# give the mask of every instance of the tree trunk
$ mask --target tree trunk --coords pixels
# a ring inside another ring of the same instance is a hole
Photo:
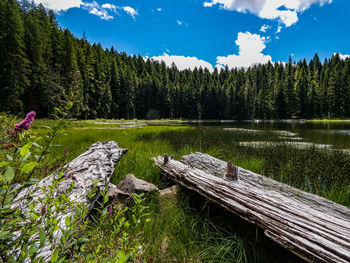
[[[225,178],[227,171],[227,163],[206,154],[197,153],[183,156],[182,162],[171,160],[165,163],[163,156],[154,159],[156,165],[173,180],[185,187],[196,192],[225,209],[234,213],[251,223],[255,224],[265,230],[265,235],[303,259],[309,262],[350,262],[350,209],[323,198],[294,188],[257,174],[237,166],[238,180],[231,180]]]
[[[62,194],[67,194],[68,198],[73,202],[73,206],[69,206],[68,210],[64,212],[57,212],[55,215],[59,222],[59,227],[66,230],[65,219],[69,217],[73,218],[76,213],[74,206],[80,204],[86,205],[87,209],[91,210],[98,197],[98,195],[91,199],[89,197],[90,190],[95,186],[101,188],[108,186],[111,177],[114,171],[116,164],[128,150],[119,147],[116,142],[110,141],[101,143],[99,142],[94,144],[84,153],[79,156],[64,167],[62,176],[55,173],[43,179],[37,184],[21,190],[15,200],[11,208],[18,208],[23,209],[24,214],[28,216],[29,208],[30,204],[35,204],[35,208],[38,212],[42,208],[41,199],[44,199],[47,192],[43,188],[51,186],[54,178],[61,178],[58,186],[54,189],[53,198]],[[52,244],[47,240],[42,248],[39,249],[37,257],[42,257],[45,262],[49,262],[53,253]],[[53,242],[58,243],[63,233],[58,229],[54,234]],[[25,198],[30,195],[34,198],[29,201]],[[38,240],[37,235],[31,238]],[[73,183],[74,185],[71,191],[69,189]],[[38,241],[37,244],[39,247],[40,242]],[[30,262],[29,258],[26,262]],[[15,234],[20,235],[20,233]]]

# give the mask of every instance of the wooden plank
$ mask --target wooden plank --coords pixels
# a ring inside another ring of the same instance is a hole
[[[350,209],[318,196],[310,194],[241,168],[237,167],[237,180],[230,180],[226,178],[228,164],[223,161],[202,153],[196,153],[182,157],[182,162],[171,160],[164,164],[163,156],[154,159],[156,164],[175,181],[187,188],[200,194],[209,200],[238,215],[242,218],[264,229],[267,236],[284,247],[308,262],[350,262]]]

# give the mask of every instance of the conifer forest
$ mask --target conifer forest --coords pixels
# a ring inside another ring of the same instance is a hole
[[[113,48],[105,49],[98,43],[89,43],[85,37],[78,39],[68,29],[60,28],[57,22],[53,11],[48,11],[41,5],[32,4],[28,1],[0,0],[0,112],[16,114],[35,110],[40,118],[49,117],[55,107],[69,97],[74,97],[73,117],[80,119],[109,118],[139,119],[152,118],[221,119],[266,119],[305,118],[341,118],[350,117],[350,59],[342,60],[338,54],[322,62],[316,53],[311,61],[293,61],[291,56],[288,63],[270,63],[257,65],[246,69],[242,68],[215,70],[211,72],[202,68],[180,71],[175,66],[167,67],[164,62],[160,63],[140,56],[130,56]]]

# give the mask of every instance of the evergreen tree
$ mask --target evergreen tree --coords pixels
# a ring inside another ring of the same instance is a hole
[[[13,0],[0,0],[0,111],[10,111],[15,114],[23,110],[23,104],[21,100],[24,90],[29,85],[28,74],[29,76],[28,60],[25,53],[24,36],[24,26],[19,7],[17,1]]]

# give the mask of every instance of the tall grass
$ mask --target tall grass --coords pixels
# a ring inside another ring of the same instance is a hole
[[[118,142],[119,146],[130,149],[118,164],[111,181],[116,184],[128,173],[133,173],[136,177],[144,179],[155,184],[161,189],[168,184],[162,178],[158,168],[153,165],[152,157],[166,154],[174,154],[175,159],[180,159],[182,155],[197,151],[204,152],[226,161],[231,160],[234,164],[255,172],[260,173],[296,187],[325,197],[344,205],[350,206],[350,155],[335,151],[320,150],[315,148],[305,149],[294,148],[289,145],[269,146],[262,149],[239,146],[240,141],[279,141],[279,137],[270,132],[252,133],[224,130],[219,127],[203,127],[147,126],[142,128],[130,129],[78,129],[74,127],[67,128],[67,136],[58,137],[55,142],[63,146],[69,145],[70,151],[67,159],[71,160],[83,152],[93,143],[100,141],[114,140]],[[189,206],[186,198],[181,198],[177,202],[169,201],[164,204],[152,204],[151,223],[145,230],[145,239],[148,245],[145,253],[156,262],[173,262],[174,258],[179,262],[261,262],[265,260],[255,256],[254,250],[247,250],[247,244],[245,240],[215,227],[208,219]],[[59,155],[64,147],[55,149]],[[164,250],[165,243],[167,248]]]

